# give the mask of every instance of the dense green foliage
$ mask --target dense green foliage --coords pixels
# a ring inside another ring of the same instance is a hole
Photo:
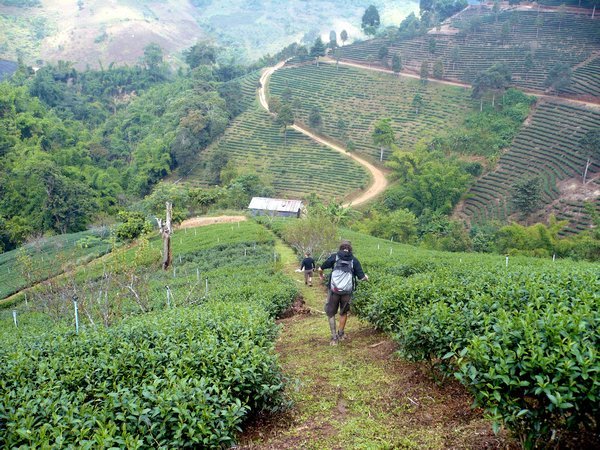
[[[223,132],[230,119],[242,111],[243,107],[235,93],[239,88],[235,81],[227,79],[223,67],[200,66],[186,77],[180,76],[169,81],[159,48],[148,47],[143,66],[110,68],[106,70],[78,72],[65,62],[46,66],[30,77],[22,71],[13,81],[0,84],[0,232],[4,251],[13,248],[30,235],[48,232],[63,233],[83,230],[92,221],[103,215],[111,215],[137,197],[147,194],[156,183],[180,166],[187,167],[196,156]]]
[[[115,447],[137,448],[163,446],[218,448],[233,443],[233,435],[248,411],[273,407],[273,395],[282,389],[282,380],[274,369],[276,362],[270,350],[275,328],[264,312],[249,305],[214,304],[202,308],[182,309],[129,321],[106,331],[88,331],[80,336],[61,330],[48,334],[39,342],[17,346],[14,350],[2,351],[1,387],[4,394],[0,405],[0,420],[5,423],[0,443],[5,447],[32,446],[76,446],[80,448]]]
[[[421,20],[425,22],[427,26],[432,27],[465,8],[468,4],[466,0],[420,0],[420,4]]]
[[[531,107],[535,102],[534,98],[514,89],[510,89],[497,101],[495,106],[491,106],[490,101],[482,111],[466,115],[463,125],[451,131],[445,136],[441,136],[432,140],[432,146],[437,150],[459,154],[485,156],[489,158],[495,158],[501,151],[509,146],[521,127],[528,115]]]
[[[514,430],[527,448],[548,440],[552,434],[558,440],[566,430],[593,429],[599,413],[600,386],[598,382],[600,330],[600,279],[597,265],[559,261],[510,258],[507,266],[504,257],[429,252],[345,231],[342,236],[351,240],[356,253],[371,281],[360,286],[353,305],[354,311],[378,327],[392,334],[399,343],[402,355],[411,359],[429,361],[448,373],[454,373],[472,392],[478,405],[483,406],[493,420]]]
[[[102,263],[79,269],[74,276],[31,292],[29,303],[17,306],[19,328],[14,328],[10,311],[0,311],[0,320],[7,325],[0,328],[0,338],[5,345],[0,352],[0,421],[4,430],[0,437],[1,446],[75,446],[83,448],[112,447],[142,448],[164,446],[218,448],[231,446],[243,421],[252,413],[276,410],[286,405],[283,395],[285,383],[273,352],[273,340],[278,329],[272,320],[288,306],[298,291],[293,282],[277,272],[272,236],[259,225],[249,222],[234,226],[224,225],[179,231],[173,236],[174,272],[161,272],[158,240],[114,254]],[[72,332],[72,304],[59,298],[77,294],[80,317],[80,334]],[[166,283],[170,294],[165,298]]]

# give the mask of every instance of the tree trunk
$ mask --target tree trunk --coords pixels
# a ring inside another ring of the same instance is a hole
[[[590,158],[588,158],[584,172],[583,177],[583,184],[587,183],[586,182],[587,175],[590,164],[591,166],[591,162]]]
[[[596,5],[594,5],[593,10],[593,12],[591,18],[594,19],[595,13]]]

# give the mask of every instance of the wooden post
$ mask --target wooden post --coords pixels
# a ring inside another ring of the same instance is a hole
[[[164,223],[160,218],[156,218],[158,223],[159,229],[159,233],[161,234],[163,242],[162,259],[162,266],[163,270],[167,270],[171,264],[172,260],[171,242],[172,226],[171,218],[172,216],[172,205],[170,202],[166,202],[166,219]]]

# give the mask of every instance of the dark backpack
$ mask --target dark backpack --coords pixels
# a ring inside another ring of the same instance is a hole
[[[347,295],[352,293],[353,289],[353,259],[347,260],[341,259],[336,254],[336,259],[331,276],[331,280],[330,287],[332,292],[339,295]]]

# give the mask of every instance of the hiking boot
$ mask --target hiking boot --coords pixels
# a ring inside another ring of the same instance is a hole
[[[348,339],[347,338],[347,336],[346,336],[344,331],[340,330],[337,333],[337,338],[339,341]]]
[[[337,336],[333,338],[332,338],[330,342],[331,347],[332,346],[334,346],[338,345],[338,338]]]

